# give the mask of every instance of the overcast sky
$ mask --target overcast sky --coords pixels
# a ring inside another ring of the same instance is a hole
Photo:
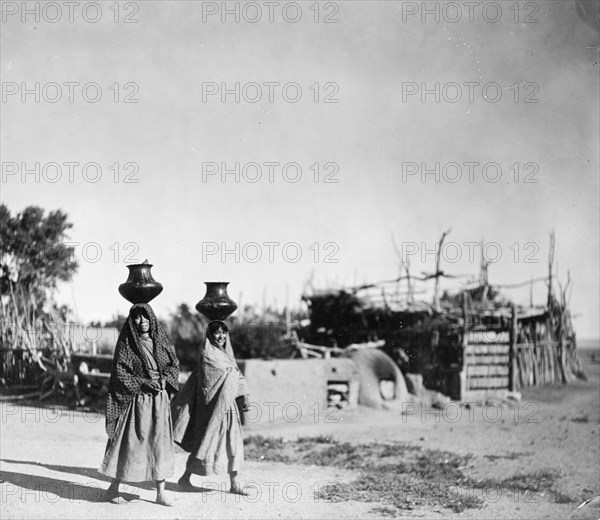
[[[555,229],[557,272],[564,283],[569,270],[574,281],[571,304],[579,337],[597,337],[599,308],[598,150],[599,128],[598,31],[585,24],[570,1],[483,3],[470,9],[465,3],[370,1],[253,3],[173,1],[121,2],[118,13],[112,1],[70,9],[63,1],[40,10],[39,16],[21,13],[21,2],[4,2],[2,28],[2,201],[15,213],[30,204],[66,212],[74,225],[71,235],[80,267],[72,282],[61,288],[60,299],[76,307],[81,320],[106,319],[130,306],[116,291],[127,275],[126,264],[148,258],[165,291],[151,304],[164,318],[182,302],[193,305],[204,296],[204,281],[230,280],[230,296],[245,303],[296,304],[309,278],[317,288],[390,279],[398,275],[398,258],[390,236],[409,257],[414,274],[435,269],[434,254],[423,256],[451,226],[441,267],[449,273],[478,275],[480,258],[479,240],[485,240],[491,283],[515,283],[546,275],[550,230]],[[529,302],[529,289],[505,292],[522,304]],[[539,283],[534,294],[536,304],[545,302],[545,287]],[[23,165],[32,170],[40,162],[39,174],[24,175]],[[233,12],[223,18],[223,4]],[[232,252],[223,258],[223,246]]]

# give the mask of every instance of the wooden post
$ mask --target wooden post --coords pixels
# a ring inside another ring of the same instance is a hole
[[[529,296],[529,307],[532,308],[533,308],[533,275],[531,278]]]
[[[566,343],[565,324],[565,306],[561,306],[560,311],[560,325],[557,346],[557,360],[560,370],[560,376],[562,384],[567,384],[568,381],[565,354]]]
[[[459,399],[462,400],[466,399],[467,385],[467,353],[469,329],[468,299],[468,293],[463,290],[463,300],[462,305],[464,325],[463,326],[463,334],[462,343],[460,381],[460,395]]]
[[[414,301],[413,291],[410,272],[410,261],[411,260],[407,259],[405,265],[406,274],[407,278],[408,292],[408,303],[413,305]]]
[[[511,326],[509,344],[509,391],[516,391],[517,362],[517,312],[515,304],[511,305]]]
[[[550,235],[550,246],[548,258],[548,295],[547,304],[549,313],[552,319],[553,306],[553,278],[552,273],[553,265],[555,250],[555,235],[553,230]],[[554,322],[553,318],[551,322]]]
[[[285,310],[286,330],[286,334],[287,336],[291,336],[291,315],[289,303],[289,286],[286,282],[285,287]]]
[[[434,294],[433,305],[436,312],[440,313],[439,290],[439,279],[442,274],[440,270],[440,266],[441,254],[444,241],[447,235],[451,231],[451,227],[447,231],[443,232],[442,236],[440,240],[437,252],[436,259],[435,281]]]

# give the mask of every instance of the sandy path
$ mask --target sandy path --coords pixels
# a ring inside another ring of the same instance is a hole
[[[556,488],[571,501],[559,504],[547,493],[520,493],[494,488],[471,491],[484,499],[484,508],[466,510],[460,515],[433,508],[421,508],[401,513],[408,518],[568,518],[583,500],[600,494],[600,430],[599,364],[586,363],[587,382],[580,381],[566,387],[556,386],[525,390],[518,408],[474,407],[469,409],[452,406],[443,411],[412,409],[410,415],[364,409],[338,414],[328,419],[309,417],[295,424],[278,421],[262,426],[249,425],[244,433],[295,439],[299,436],[332,435],[337,439],[357,443],[394,440],[413,443],[425,447],[475,455],[467,472],[477,478],[498,480],[512,475],[543,470],[559,472]],[[1,418],[0,470],[2,478],[0,512],[1,519],[40,518],[319,518],[377,518],[382,516],[372,509],[380,504],[354,502],[326,503],[315,498],[314,491],[330,482],[350,482],[358,473],[333,468],[254,462],[248,462],[244,477],[249,486],[250,497],[241,497],[224,492],[226,480],[195,477],[194,483],[211,489],[203,493],[181,493],[177,489],[174,476],[168,486],[175,501],[173,509],[153,505],[154,491],[151,484],[129,489],[140,498],[123,507],[102,502],[102,491],[108,484],[96,471],[101,460],[106,440],[103,416],[65,410],[61,411],[3,403],[0,408]],[[577,512],[576,517],[598,518],[600,509],[588,507]],[[186,455],[178,451],[175,462],[176,474],[184,468]]]

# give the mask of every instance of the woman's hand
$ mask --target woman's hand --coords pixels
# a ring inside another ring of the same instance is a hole
[[[242,409],[244,412],[248,412],[250,408],[249,406],[248,397],[249,396],[245,395],[242,398]]]
[[[160,381],[156,380],[146,379],[144,379],[140,385],[140,389],[145,393],[153,393],[153,394],[158,392],[161,390],[161,386]]]

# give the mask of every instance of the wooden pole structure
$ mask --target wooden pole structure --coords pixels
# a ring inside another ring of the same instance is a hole
[[[443,232],[442,236],[440,240],[436,257],[435,283],[434,296],[433,306],[436,312],[440,312],[441,311],[439,299],[439,281],[442,274],[440,271],[440,265],[442,249],[445,238],[451,229],[450,227],[447,231]]]
[[[285,283],[285,310],[286,330],[286,334],[289,336],[291,333],[291,318],[289,300],[289,284]]]
[[[553,230],[550,235],[550,246],[548,258],[548,300],[547,304],[550,311],[553,301],[553,281],[552,272],[554,259],[555,245],[555,235]]]
[[[405,267],[407,279],[408,291],[408,301],[410,305],[414,304],[414,300],[413,289],[410,272],[410,261],[408,258],[405,263]]]
[[[461,361],[460,382],[460,394],[459,399],[463,401],[466,397],[467,387],[467,353],[469,329],[468,296],[467,291],[463,291],[462,308],[464,325],[463,330]]]
[[[509,344],[509,391],[514,392],[516,389],[517,367],[517,312],[515,304],[511,305],[511,324]]]
[[[480,284],[483,288],[481,296],[481,301],[486,302],[489,289],[488,274],[488,266],[489,264],[485,258],[484,251],[484,239],[482,238],[480,242],[481,259],[480,276]]]
[[[531,278],[529,296],[529,307],[532,308],[533,308],[533,275]]]
[[[558,360],[560,371],[561,382],[566,385],[568,381],[568,370],[566,364],[566,358],[565,353],[567,341],[566,338],[566,309],[567,311],[566,302],[566,286],[563,291],[559,283],[561,300],[559,320],[558,341],[557,345],[558,353]],[[567,286],[568,288],[569,281],[567,281]]]

